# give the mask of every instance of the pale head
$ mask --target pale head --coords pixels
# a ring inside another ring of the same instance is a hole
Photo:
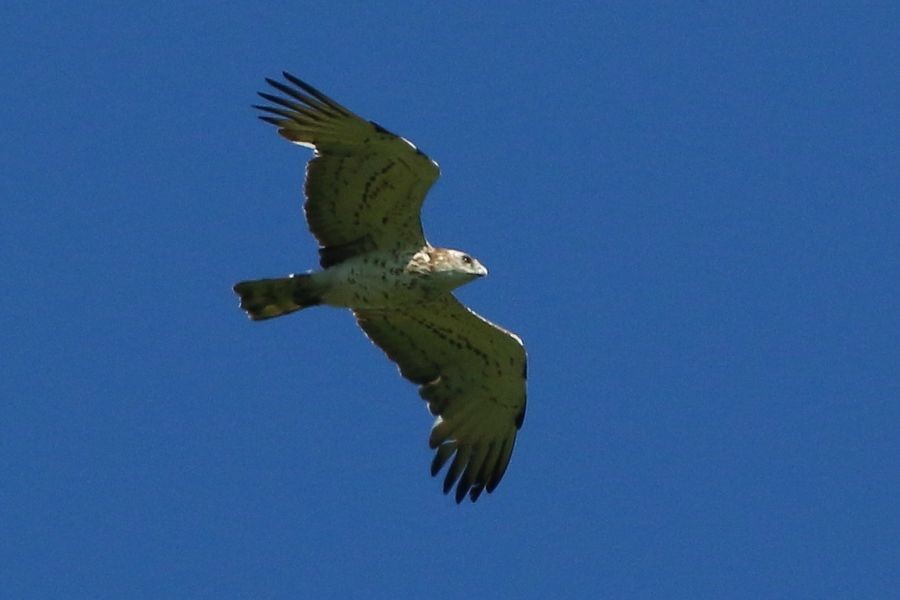
[[[430,248],[423,253],[430,278],[440,283],[440,287],[449,291],[473,280],[487,275],[487,269],[476,259],[467,253],[457,250],[442,248]]]

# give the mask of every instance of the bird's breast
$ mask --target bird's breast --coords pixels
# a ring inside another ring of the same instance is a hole
[[[325,303],[334,306],[353,308],[396,308],[411,304],[420,303],[436,293],[427,272],[409,268],[410,255],[378,252],[357,256],[326,269],[321,275],[329,281],[329,291],[322,296]]]

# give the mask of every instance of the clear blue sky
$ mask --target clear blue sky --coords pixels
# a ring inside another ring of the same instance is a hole
[[[220,5],[187,2],[160,9],[120,3],[19,4],[2,8],[0,50],[2,150],[0,242],[4,290],[0,297],[0,590],[9,598],[327,598],[331,597],[886,598],[900,590],[900,12],[892,3],[747,3],[747,8],[696,3],[522,4],[489,9],[489,3],[255,3]],[[530,353],[529,410],[507,477],[494,494],[458,507],[428,474],[430,417],[415,391],[341,310],[319,309],[262,324],[247,321],[229,288],[238,280],[312,269],[317,253],[300,215],[300,192],[307,151],[285,143],[249,108],[264,80],[284,69],[301,76],[352,109],[413,140],[443,167],[423,214],[431,242],[470,250],[492,273],[459,293],[474,309],[523,335]]]

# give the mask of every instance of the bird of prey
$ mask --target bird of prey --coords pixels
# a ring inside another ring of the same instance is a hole
[[[435,476],[452,457],[442,486],[445,494],[455,487],[457,504],[467,496],[474,502],[485,490],[492,493],[504,475],[526,410],[526,353],[520,337],[480,317],[457,300],[451,291],[488,273],[476,259],[462,251],[431,246],[424,237],[420,214],[426,193],[439,176],[439,166],[408,141],[360,117],[295,76],[283,72],[285,81],[265,80],[282,95],[259,92],[270,105],[254,107],[265,113],[259,118],[276,126],[280,135],[291,142],[314,149],[314,157],[307,163],[304,207],[309,229],[318,241],[321,271],[236,283],[241,308],[255,321],[272,318],[317,305],[349,308],[366,335],[398,365],[401,375],[419,385],[419,393],[435,417],[428,445],[436,451],[430,470]]]

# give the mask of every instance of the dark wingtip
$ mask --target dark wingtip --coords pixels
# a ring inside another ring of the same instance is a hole
[[[486,486],[486,490],[489,494],[493,492],[502,480],[506,470],[506,464],[500,470],[496,471],[492,477],[488,482]]]
[[[292,83],[327,107],[341,115],[347,116],[351,114],[348,110],[316,88],[297,77],[284,70],[282,73],[285,79]]]
[[[256,93],[264,99],[270,102],[277,103],[283,102],[283,99],[275,95],[260,91]]]
[[[465,475],[464,475],[462,480],[458,483],[455,495],[456,503],[460,504],[462,501],[468,494],[472,486],[471,482],[466,480]]]
[[[438,446],[433,460],[431,466],[431,475],[436,476],[443,466],[456,451],[455,447],[449,444],[443,444]]]
[[[433,459],[430,468],[430,473],[433,478],[439,472],[444,463],[439,460],[439,456],[436,454]]]
[[[447,494],[454,486],[462,474],[465,464],[468,460],[468,456],[464,456],[461,449],[457,449],[454,459],[447,471],[443,486],[444,493]],[[465,485],[462,481],[460,485]]]
[[[259,119],[276,126],[281,127],[281,123],[282,121],[273,117],[266,116],[262,115],[264,116],[258,116]]]
[[[485,489],[483,485],[479,485],[472,488],[470,492],[470,499],[473,503],[477,501],[481,493]]]
[[[286,80],[295,85],[304,91],[316,97],[321,93],[315,88],[299,78],[286,71],[282,71],[282,75]]]
[[[299,78],[286,71],[282,71],[283,77],[287,80],[308,92],[311,93],[315,88]]]

